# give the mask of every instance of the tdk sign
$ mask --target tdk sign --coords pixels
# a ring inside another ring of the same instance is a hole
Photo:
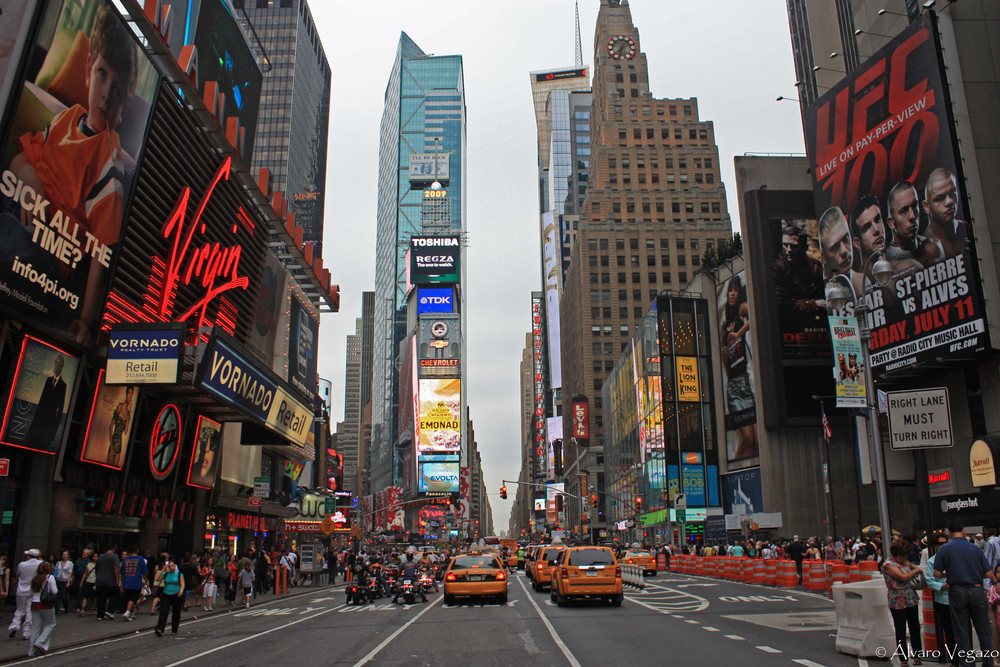
[[[454,297],[453,290],[449,288],[424,288],[419,290],[418,297],[417,314],[420,316],[425,314],[442,313],[450,313],[455,312],[454,305]]]

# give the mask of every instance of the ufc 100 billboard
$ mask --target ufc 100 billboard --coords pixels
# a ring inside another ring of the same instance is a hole
[[[873,372],[883,376],[928,360],[964,357],[984,349],[987,343],[976,269],[975,250],[956,146],[934,19],[926,13],[805,111],[805,129],[814,182],[814,198],[819,220],[819,241],[826,277],[841,275],[867,303],[871,329],[870,362]],[[885,287],[873,280],[872,267],[881,248],[893,271]],[[850,307],[838,315],[853,315]]]
[[[416,285],[441,283],[448,284],[460,282],[460,240],[458,236],[416,237],[411,237],[410,260],[410,270],[409,283]]]

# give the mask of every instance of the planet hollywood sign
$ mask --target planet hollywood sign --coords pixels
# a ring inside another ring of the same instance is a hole
[[[538,297],[532,297],[532,337],[534,416],[536,449],[535,454],[535,475],[544,478],[547,469],[546,460],[546,443],[542,346],[543,342],[542,321],[542,299]]]

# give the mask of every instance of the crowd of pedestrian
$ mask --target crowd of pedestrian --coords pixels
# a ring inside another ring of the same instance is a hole
[[[899,665],[922,665],[923,655],[920,626],[920,589],[929,588],[932,594],[939,654],[954,664],[972,664],[978,656],[986,667],[994,665],[992,656],[1000,653],[1000,530],[966,536],[962,523],[952,518],[945,529],[920,538],[913,534],[896,537],[886,547],[880,534],[874,532],[851,538],[813,537],[803,540],[796,534],[792,539],[748,540],[707,544],[694,544],[678,547],[663,545],[652,550],[669,557],[678,553],[705,557],[720,556],[788,560],[796,562],[799,585],[802,581],[802,564],[804,560],[839,561],[849,565],[871,560],[879,564],[887,589],[887,600],[894,627]],[[973,631],[984,654],[977,656],[973,650]]]
[[[302,579],[298,569],[298,555],[294,550],[256,549],[237,555],[218,549],[210,549],[176,558],[165,552],[154,556],[135,547],[119,549],[117,545],[109,544],[100,549],[89,546],[81,550],[75,559],[68,549],[44,558],[38,549],[27,549],[21,562],[9,565],[7,555],[0,553],[0,616],[8,596],[14,599],[14,612],[8,626],[8,637],[29,640],[29,657],[48,652],[51,634],[56,626],[56,615],[73,613],[101,621],[134,621],[148,601],[149,614],[158,617],[155,634],[162,637],[169,619],[172,633],[177,634],[183,611],[214,611],[216,604],[250,606],[258,594],[269,589],[283,569],[289,586],[297,586]]]

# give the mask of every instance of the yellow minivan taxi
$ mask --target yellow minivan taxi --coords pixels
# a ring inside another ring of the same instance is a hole
[[[551,599],[559,606],[563,606],[571,599],[588,599],[601,598],[616,606],[621,606],[623,599],[623,586],[620,567],[612,550],[606,547],[590,546],[568,548],[561,552],[557,565],[552,568]]]

